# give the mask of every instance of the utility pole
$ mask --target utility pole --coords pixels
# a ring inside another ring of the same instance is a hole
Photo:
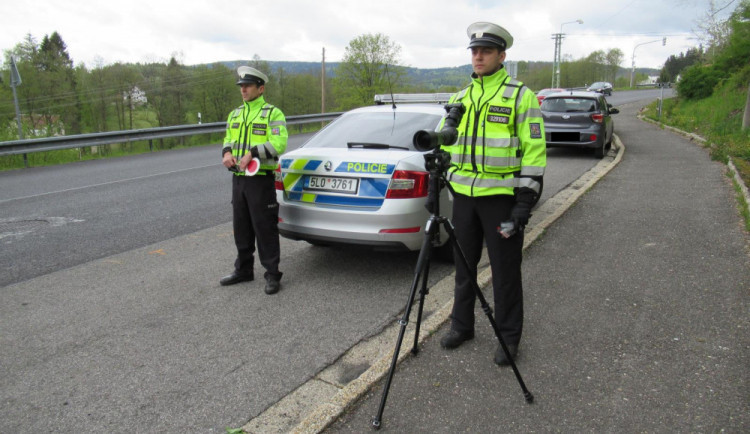
[[[562,39],[564,38],[564,34],[562,31],[564,25],[567,24],[574,23],[583,24],[583,20],[579,19],[573,21],[562,23],[560,27],[560,32],[552,35],[555,40],[555,50],[553,64],[552,79],[551,88],[560,88],[560,80],[562,57],[561,49]]]
[[[11,85],[13,93],[15,109],[17,124],[19,140],[24,140],[21,116],[17,96],[16,87],[22,83],[22,81],[16,65],[15,59],[12,55],[10,59],[11,60],[10,71]],[[24,162],[24,166],[28,169],[28,160],[27,155],[25,152],[23,155]]]
[[[563,33],[557,33],[552,35],[555,40],[555,49],[553,61],[553,69],[551,86],[549,87],[556,88],[560,87],[561,49],[561,44],[563,37]]]
[[[322,51],[322,55],[321,78],[321,113],[326,113],[325,102],[325,95],[326,91],[325,86],[325,78],[326,74],[325,67],[325,47],[323,47]]]

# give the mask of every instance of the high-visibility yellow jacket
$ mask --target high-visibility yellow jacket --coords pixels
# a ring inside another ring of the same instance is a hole
[[[522,83],[510,77],[505,69],[501,69],[489,76],[479,77],[472,73],[472,83],[452,97],[450,103],[462,102],[466,110],[457,128],[458,136],[457,143],[441,147],[451,155],[451,164],[445,177],[456,192],[468,196],[513,195],[516,188],[529,188],[538,195],[541,189],[540,183],[546,167],[546,143],[542,116],[536,96]]]
[[[245,102],[229,114],[227,121],[227,126],[222,155],[226,152],[231,152],[238,161],[249,152],[255,157],[260,159],[260,171],[272,171],[278,166],[278,158],[286,150],[288,135],[285,117],[281,110],[274,106],[266,103],[262,95],[253,101]],[[235,175],[244,176],[244,172],[236,172]]]

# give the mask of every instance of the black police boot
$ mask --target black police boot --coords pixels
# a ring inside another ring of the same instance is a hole
[[[494,357],[494,361],[497,365],[504,366],[510,365],[510,361],[503,350],[501,345],[498,344],[498,347],[495,353]],[[518,345],[507,344],[508,350],[510,354],[512,359],[515,360],[518,352]]]
[[[264,290],[266,294],[273,294],[277,293],[280,289],[280,280],[278,280],[270,276],[266,276],[266,285]]]
[[[441,346],[446,349],[451,349],[455,348],[459,346],[464,342],[470,340],[474,338],[474,331],[462,332],[456,331],[452,329],[441,338],[440,343]]]
[[[246,274],[235,271],[229,275],[225,276],[220,280],[220,285],[225,286],[232,285],[237,283],[254,280],[254,276],[252,273]]]

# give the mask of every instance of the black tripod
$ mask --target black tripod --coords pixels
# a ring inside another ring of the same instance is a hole
[[[395,371],[398,357],[413,303],[416,295],[416,291],[421,279],[420,299],[419,303],[414,342],[411,353],[416,355],[418,351],[418,341],[425,298],[428,293],[427,283],[428,279],[431,254],[434,240],[438,238],[441,223],[448,234],[449,241],[461,262],[455,266],[463,266],[466,270],[470,270],[468,262],[455,237],[454,228],[449,219],[439,215],[439,194],[441,186],[451,187],[443,175],[450,164],[450,155],[436,148],[431,152],[425,155],[425,166],[430,174],[430,183],[427,203],[430,204],[431,215],[426,224],[424,239],[417,261],[413,282],[403,315],[399,321],[400,329],[389,372],[383,392],[377,415],[372,418],[371,424],[373,429],[378,430],[381,426],[382,416],[390,387]],[[474,277],[472,281],[472,286],[484,312],[487,316],[498,340],[513,370],[525,397],[527,403],[533,403],[533,396],[526,387],[492,314],[492,311]]]

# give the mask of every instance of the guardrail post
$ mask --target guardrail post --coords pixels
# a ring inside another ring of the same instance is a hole
[[[149,141],[149,146],[150,152],[153,152],[153,141],[151,138]]]

